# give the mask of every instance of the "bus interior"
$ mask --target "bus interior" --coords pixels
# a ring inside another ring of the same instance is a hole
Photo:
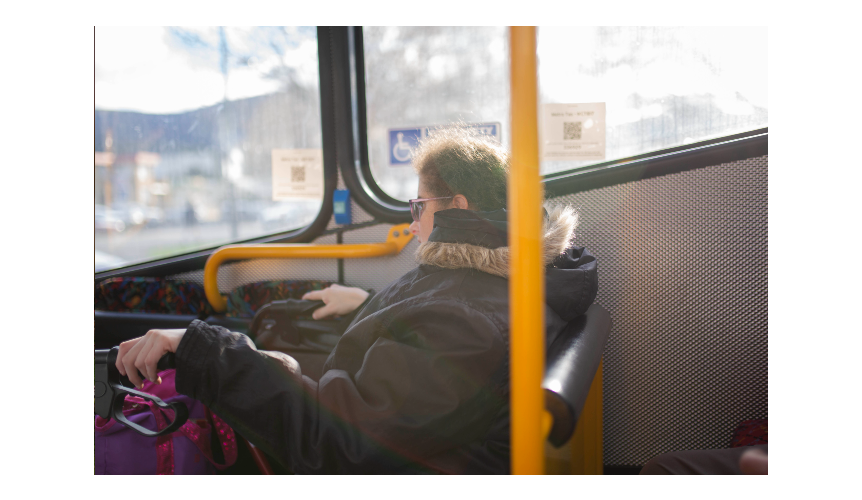
[[[436,127],[458,123],[481,130],[511,149],[517,138],[511,31],[503,27],[348,27],[95,28],[95,349],[108,349],[155,328],[183,328],[196,318],[248,334],[256,311],[269,303],[336,283],[378,291],[416,267],[417,242],[406,229],[418,181],[410,162],[411,148]],[[765,28],[539,27],[534,30],[537,96],[534,129],[539,141],[538,171],[546,206],[572,205],[580,214],[575,242],[596,255],[600,285],[588,325],[591,357],[577,368],[578,394],[570,430],[540,445],[539,471],[549,474],[637,474],[649,459],[670,451],[727,448],[740,424],[756,421],[765,431],[768,414],[768,123]],[[324,337],[287,350],[313,378],[334,344]],[[251,474],[287,472],[272,460],[262,469],[252,447],[241,447],[237,464],[222,473]],[[298,248],[276,256],[267,250],[281,245]]]

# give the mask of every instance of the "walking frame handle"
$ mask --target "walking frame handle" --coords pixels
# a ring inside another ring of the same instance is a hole
[[[179,429],[188,420],[188,409],[183,402],[166,403],[156,396],[132,388],[132,384],[127,377],[121,375],[115,365],[120,348],[114,347],[108,350],[95,350],[94,397],[94,413],[104,418],[112,418],[141,435],[155,437],[171,433]],[[152,402],[161,409],[174,411],[174,417],[168,426],[158,431],[149,430],[127,419],[122,410],[126,394],[130,394]],[[157,365],[158,371],[175,368],[175,353],[168,353],[160,359]]]

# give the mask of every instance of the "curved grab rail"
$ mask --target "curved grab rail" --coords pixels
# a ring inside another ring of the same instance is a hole
[[[402,224],[391,227],[386,242],[369,244],[328,245],[292,244],[264,244],[232,245],[221,247],[208,258],[204,270],[204,289],[206,297],[216,312],[224,312],[227,308],[227,301],[221,294],[218,288],[217,279],[218,268],[222,263],[233,260],[269,258],[281,259],[286,258],[367,258],[398,254],[413,237],[408,228],[410,224]]]

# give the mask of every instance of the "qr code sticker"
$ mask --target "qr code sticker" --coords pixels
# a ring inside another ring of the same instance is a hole
[[[291,181],[295,183],[298,182],[300,183],[305,182],[305,176],[306,170],[305,166],[291,166]]]
[[[582,122],[578,121],[579,122],[564,122],[563,139],[566,140],[580,140],[582,137]]]

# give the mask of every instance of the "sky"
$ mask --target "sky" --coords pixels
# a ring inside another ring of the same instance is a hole
[[[542,92],[553,102],[563,103],[592,102],[622,103],[633,91],[646,98],[658,98],[669,94],[680,95],[712,94],[716,96],[716,104],[727,114],[751,114],[753,106],[768,108],[767,75],[767,29],[763,27],[688,27],[664,28],[653,34],[650,29],[621,29],[612,44],[602,47],[595,27],[549,27],[539,27],[537,43],[539,79]],[[612,61],[624,60],[636,53],[633,64],[619,64],[605,72],[591,74],[585,67],[602,62],[602,57]],[[649,44],[635,38],[638,34],[653,41]],[[704,65],[700,58],[705,55],[712,66]],[[745,98],[742,103],[737,97],[737,92]]]
[[[218,36],[217,28],[188,28],[189,32],[197,34],[210,48],[185,48],[163,27],[97,27],[95,35],[95,109],[134,111],[157,114],[177,113],[215,104],[224,98],[225,90],[224,79],[219,65]],[[260,39],[261,32],[252,28],[226,27],[229,50],[235,54],[254,55],[251,64],[231,67],[228,72],[227,97],[232,100],[272,93],[279,88],[279,82],[263,77],[263,73],[279,65],[278,55]],[[286,65],[297,68],[297,78],[303,83],[316,85],[318,78],[316,38],[313,31],[310,37],[306,36],[295,48],[287,49],[282,56]]]
[[[637,91],[644,97],[656,97],[670,93],[680,95],[711,93],[717,96],[717,104],[728,114],[750,114],[752,105],[767,108],[767,30],[762,27],[717,27],[675,28],[668,44],[673,54],[656,54],[660,59],[634,71],[631,65],[621,65],[606,73],[593,76],[579,72],[574,79],[576,66],[603,53],[610,58],[626,56],[598,46],[593,27],[549,27],[539,27],[539,78],[543,94],[555,102],[621,102],[630,94],[636,81]],[[225,98],[224,79],[219,66],[218,32],[216,27],[184,28],[208,44],[208,48],[183,47],[166,27],[97,27],[95,39],[95,108],[107,110],[127,110],[158,114],[182,112],[214,104]],[[227,98],[231,100],[267,94],[278,90],[279,82],[262,77],[264,73],[279,65],[279,57],[267,44],[274,28],[226,27],[229,50],[235,55],[252,55],[251,64],[233,65],[228,71]],[[282,56],[285,64],[297,69],[296,78],[303,83],[316,86],[318,77],[316,37],[312,29],[303,34],[291,33],[294,38],[302,40],[296,47],[287,49]],[[692,64],[694,51],[706,54],[717,62],[718,72]],[[619,119],[630,121],[641,117],[618,114]],[[746,103],[737,100],[736,92],[744,96]],[[642,53],[645,60],[653,56],[648,52]]]

